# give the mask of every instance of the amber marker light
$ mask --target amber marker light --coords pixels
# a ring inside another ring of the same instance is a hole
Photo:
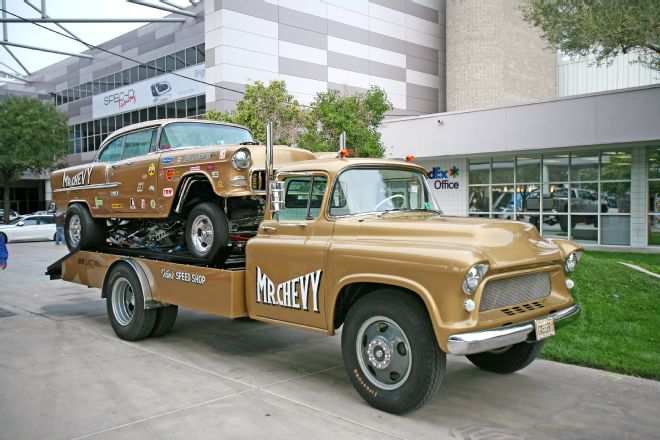
[[[407,155],[405,159],[406,161],[407,162],[411,162],[416,158],[412,155],[408,155],[408,157]]]
[[[344,158],[349,156],[349,151],[346,149],[344,149],[339,152],[339,155]]]

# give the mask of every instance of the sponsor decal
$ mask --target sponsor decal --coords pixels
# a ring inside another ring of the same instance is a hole
[[[216,169],[216,165],[214,164],[208,164],[207,166],[207,170],[211,171]]]
[[[166,176],[168,181],[171,181],[174,176],[174,169],[168,169],[166,172]]]
[[[163,193],[163,197],[172,197],[174,193],[174,192],[173,188],[163,188],[162,195]]]
[[[136,209],[135,201],[134,198],[130,198],[130,209]]]
[[[219,159],[225,159],[227,150],[220,150],[218,156],[219,154]]]
[[[63,173],[62,182],[62,188],[65,188],[75,186],[89,185],[91,180],[91,175],[94,167],[90,166],[74,175],[73,176],[69,175],[65,172]]]
[[[95,208],[100,208],[98,207],[103,206],[103,200],[96,197],[95,196],[94,202],[95,200]]]
[[[121,204],[112,204],[112,209],[122,209],[123,207],[123,205]]]
[[[460,174],[460,169],[453,165],[450,169],[444,170],[439,167],[434,167],[428,174],[428,178],[434,180],[433,185],[435,189],[459,189],[459,182],[449,180],[450,178],[457,179]]]
[[[152,199],[150,201],[150,205],[151,209],[156,209],[156,201]]]
[[[73,198],[76,199],[80,197],[80,193],[79,191],[75,191],[73,194]]]
[[[159,170],[159,177],[164,177],[165,173],[164,170],[160,169],[162,170]]]
[[[174,271],[167,269],[161,269],[161,278],[169,280],[178,281],[191,284],[204,285],[205,281],[205,276],[203,275],[192,273],[180,271]]]
[[[190,169],[190,171],[200,171],[200,166],[191,166]]]
[[[162,163],[164,164],[168,164],[172,163],[174,159],[171,157],[163,157],[161,160]]]
[[[141,178],[143,179],[141,180],[147,180],[148,177],[147,174],[142,174]]]
[[[318,270],[284,282],[275,286],[271,279],[257,265],[256,294],[256,303],[268,304],[282,307],[307,311],[311,309],[315,312],[319,312],[319,290],[322,271]]]
[[[224,188],[224,186],[222,182],[223,181],[217,181],[217,187],[220,188]]]
[[[116,191],[111,191],[110,194],[111,197],[117,197],[119,194],[119,192],[115,190]]]
[[[141,199],[141,201],[140,205],[142,210],[146,209],[146,201],[145,199]]]
[[[137,188],[137,192],[143,192],[144,184],[143,182],[139,182]]]
[[[156,164],[154,163],[150,163],[148,167],[148,174],[149,176],[153,176],[155,174],[156,170]]]
[[[154,185],[150,185],[148,189],[149,189],[150,192],[155,192],[155,187]]]
[[[219,178],[219,171],[213,171],[212,174],[212,178]]]

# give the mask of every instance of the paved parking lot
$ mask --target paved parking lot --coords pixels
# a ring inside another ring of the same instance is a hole
[[[417,439],[656,439],[660,428],[660,382],[539,360],[529,368],[513,375],[501,376],[478,370],[461,357],[450,357],[442,390],[424,408],[405,416],[394,416],[370,408],[353,389],[342,367],[339,337],[329,337],[255,322],[235,321],[182,309],[173,331],[164,337],[133,343],[118,340],[106,319],[105,304],[98,290],[59,281],[49,281],[43,274],[47,265],[66,253],[66,248],[47,242],[9,244],[9,268],[0,274],[0,439],[86,438],[189,439],[217,438],[306,439],[404,438]]]

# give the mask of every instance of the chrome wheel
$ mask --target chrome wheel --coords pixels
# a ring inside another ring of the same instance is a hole
[[[359,329],[356,339],[357,358],[362,371],[372,383],[385,390],[393,390],[402,386],[409,377],[412,365],[412,356],[410,344],[407,337],[401,328],[392,320],[383,316],[375,316],[364,322]]]
[[[132,288],[128,280],[124,277],[117,279],[112,288],[111,298],[113,314],[118,323],[123,326],[127,326],[132,320],[135,308],[135,296]]]
[[[213,225],[210,218],[207,215],[201,214],[194,218],[190,232],[192,235],[192,243],[196,253],[203,255],[209,252],[214,242],[214,232]]]
[[[69,221],[68,232],[70,244],[74,249],[80,246],[82,224],[80,216],[77,214],[72,214]]]

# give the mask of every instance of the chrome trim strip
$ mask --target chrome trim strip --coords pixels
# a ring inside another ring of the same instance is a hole
[[[101,184],[82,185],[63,188],[53,190],[53,192],[59,192],[75,190],[88,189],[94,189],[111,188],[121,186],[121,183],[117,182]]]
[[[529,336],[534,332],[534,320],[526,322],[493,329],[453,335],[448,338],[447,343],[447,350],[450,354],[459,355],[466,355],[484,352],[504,347],[529,340]],[[555,327],[558,328],[568,323],[580,313],[581,309],[577,303],[567,308],[546,316],[535,319],[541,319],[549,317],[553,318],[555,322]]]

